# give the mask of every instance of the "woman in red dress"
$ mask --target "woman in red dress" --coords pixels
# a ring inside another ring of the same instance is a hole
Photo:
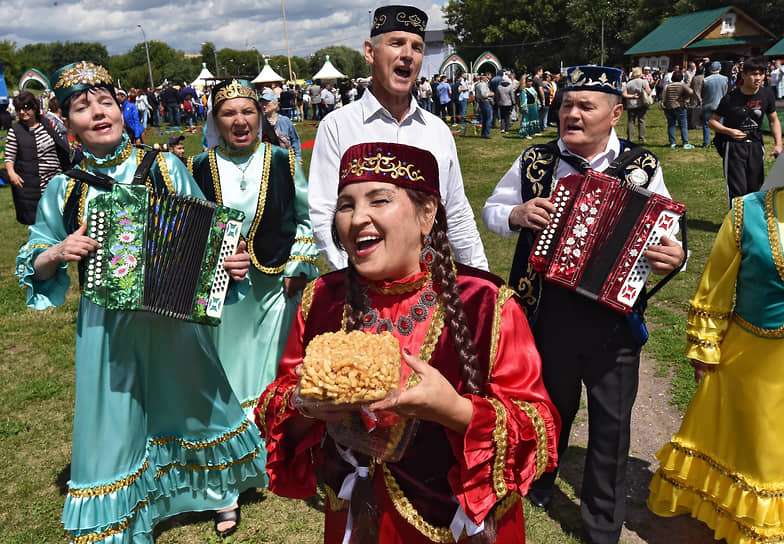
[[[325,543],[522,542],[526,541],[520,499],[536,476],[555,466],[560,421],[542,384],[540,360],[526,319],[513,293],[497,276],[453,262],[447,239],[445,211],[441,203],[436,159],[427,151],[393,143],[367,143],[350,147],[341,159],[339,190],[333,232],[349,256],[349,268],[322,276],[307,287],[275,380],[261,396],[255,418],[268,447],[269,490],[284,497],[305,498],[314,495],[319,476],[326,486]],[[315,335],[342,330],[389,331],[398,339],[402,351],[404,387],[400,393],[370,405],[370,410],[390,410],[419,421],[418,429],[400,460],[393,462],[363,456],[337,445],[326,432],[326,421],[337,418],[333,411],[311,409],[304,413],[292,405],[306,346]]]

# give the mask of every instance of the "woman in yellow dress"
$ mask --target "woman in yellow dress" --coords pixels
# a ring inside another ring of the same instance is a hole
[[[784,187],[736,198],[719,232],[702,278],[689,310],[687,355],[691,357],[699,387],[676,434],[656,455],[661,464],[651,483],[648,505],[657,515],[670,516],[687,513],[704,522],[713,530],[715,539],[726,539],[728,544],[774,543],[784,541],[784,458],[781,441],[784,434],[784,340],[784,259],[782,247],[782,231],[784,220]]]

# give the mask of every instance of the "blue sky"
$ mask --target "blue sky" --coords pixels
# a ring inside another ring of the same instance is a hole
[[[141,24],[148,40],[159,40],[190,53],[198,53],[202,42],[211,41],[220,49],[226,47],[238,49],[255,48],[264,55],[286,54],[281,0],[236,0],[229,2],[213,0],[172,1],[166,0],[0,0],[0,40],[10,40],[20,47],[30,43],[58,41],[97,41],[106,45],[110,54],[123,53],[142,40],[142,32],[136,25]],[[369,31],[370,11],[381,5],[396,3],[359,0],[284,0],[291,55],[305,56],[329,45],[343,45],[359,50]],[[429,13],[429,29],[445,28],[440,8],[447,0],[409,0],[403,3],[416,6]]]

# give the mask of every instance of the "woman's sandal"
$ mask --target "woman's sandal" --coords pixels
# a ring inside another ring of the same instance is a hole
[[[241,513],[240,506],[236,505],[235,509],[220,512],[215,510],[214,517],[214,525],[216,534],[220,537],[224,538],[234,533],[238,527],[241,519]],[[234,522],[234,524],[227,529],[222,531],[218,530],[218,524],[227,522]]]

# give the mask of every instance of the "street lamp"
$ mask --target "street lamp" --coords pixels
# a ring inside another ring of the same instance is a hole
[[[142,31],[145,48],[147,62],[148,66],[150,82],[150,87],[154,90],[154,85],[152,72],[149,54],[148,46],[145,33],[143,28],[141,24],[136,24]]]
[[[219,74],[218,71],[219,67],[218,66],[217,52],[215,47],[213,45],[213,49],[215,64],[215,77],[217,78]],[[202,47],[203,46],[207,44],[207,42],[201,42]]]

